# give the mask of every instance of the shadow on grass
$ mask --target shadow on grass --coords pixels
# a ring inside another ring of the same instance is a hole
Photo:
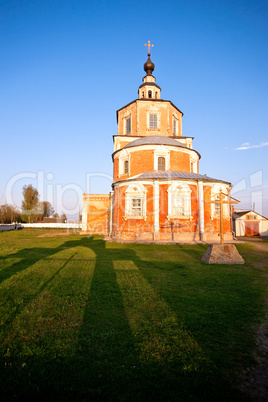
[[[40,400],[75,400],[79,401],[96,400],[104,401],[108,400],[131,401],[144,400],[148,401],[163,400],[177,401],[216,400],[243,400],[241,396],[231,391],[229,385],[221,381],[212,361],[207,358],[192,334],[184,326],[181,311],[166,293],[169,288],[169,281],[166,289],[161,286],[161,280],[168,280],[161,266],[157,268],[155,262],[145,261],[130,247],[106,248],[106,243],[98,238],[84,238],[66,242],[59,247],[52,249],[27,249],[13,255],[13,258],[23,258],[24,266],[15,264],[6,271],[6,279],[15,273],[28,268],[40,259],[49,257],[67,247],[86,247],[95,253],[95,268],[85,307],[83,321],[79,331],[75,354],[59,358],[53,357],[49,353],[43,357],[33,356],[28,359],[26,368],[15,361],[8,360],[8,364],[1,370],[2,392],[5,400],[20,399],[24,397]],[[40,288],[40,293],[60,271],[56,271]],[[161,274],[155,282],[153,272],[157,270]],[[177,263],[176,268],[182,270],[185,265]],[[26,257],[29,252],[35,255],[31,260]],[[63,264],[64,266],[72,259],[74,255]],[[172,272],[172,264],[167,271]]]

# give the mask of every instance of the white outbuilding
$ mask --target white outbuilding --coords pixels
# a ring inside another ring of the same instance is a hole
[[[268,219],[260,214],[252,210],[245,210],[240,209],[234,211],[232,215],[233,225],[233,231],[235,232],[235,236],[268,236]]]

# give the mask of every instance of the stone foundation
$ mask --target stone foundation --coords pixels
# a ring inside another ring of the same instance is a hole
[[[136,231],[120,232],[119,231],[112,234],[111,238],[115,240],[140,241],[151,241],[149,242],[155,241],[160,242],[158,241],[169,242],[190,242],[201,241],[209,243],[220,243],[220,238],[218,234],[211,234],[211,233],[203,235],[203,239],[201,239],[199,233],[194,232],[192,233],[172,233],[165,233],[157,232],[159,233],[145,232],[134,232]],[[225,241],[233,241],[233,236],[231,232],[230,233],[226,233],[224,237]]]
[[[210,245],[203,256],[201,260],[206,263],[209,264],[243,264],[245,263],[243,259],[233,244],[212,244],[214,245]]]

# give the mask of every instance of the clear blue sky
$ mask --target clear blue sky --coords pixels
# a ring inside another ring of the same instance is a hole
[[[156,83],[162,87],[162,98],[170,100],[183,112],[183,135],[195,137],[193,147],[201,153],[200,173],[232,182],[235,186],[233,195],[241,201],[239,208],[251,208],[254,201],[258,212],[268,216],[268,32],[268,0],[194,0],[148,1],[34,0],[0,0],[0,129],[1,141],[0,164],[0,204],[11,199],[20,207],[23,185],[30,183],[39,188],[42,198],[51,201],[57,211],[76,216],[83,192],[106,193],[110,191],[112,168],[111,154],[113,150],[112,136],[117,133],[116,110],[137,98],[137,91],[144,74],[143,65],[146,60],[145,44],[149,39],[154,45],[152,59],[155,64]],[[61,208],[61,199],[66,210]]]

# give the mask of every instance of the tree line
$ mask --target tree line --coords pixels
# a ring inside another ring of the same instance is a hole
[[[30,184],[28,185],[24,185],[22,190],[23,198],[21,207],[21,211],[17,208],[11,205],[6,204],[0,205],[0,223],[10,224],[8,223],[18,222],[35,223],[39,221],[43,221],[44,217],[50,217],[59,218],[59,215],[54,211],[53,207],[50,202],[46,201],[39,201],[40,196],[37,189]],[[65,220],[68,218],[63,213],[60,217]]]

